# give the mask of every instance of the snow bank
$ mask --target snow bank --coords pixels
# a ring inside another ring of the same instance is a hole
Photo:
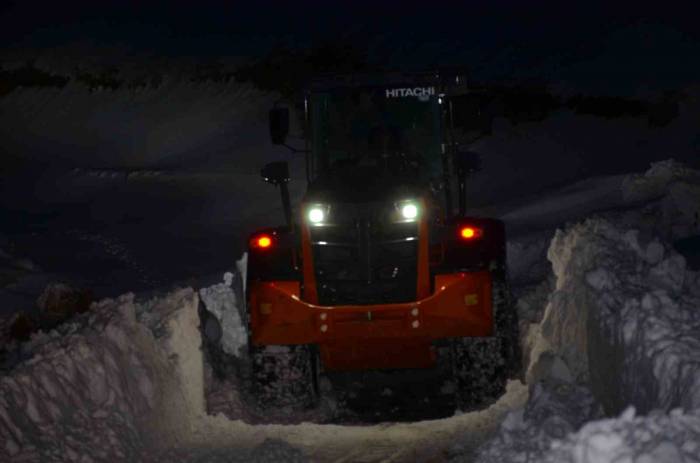
[[[91,312],[49,333],[37,333],[23,348],[31,358],[0,379],[0,441],[4,443],[0,453],[5,461],[76,461],[84,456],[88,457],[85,461],[115,459],[138,461],[141,447],[165,445],[173,442],[173,436],[160,432],[165,427],[151,422],[156,410],[163,407],[160,377],[168,377],[168,364],[155,354],[159,348],[148,328],[137,321],[137,310],[130,295],[119,299],[104,301],[94,306]],[[184,292],[172,296],[184,303],[192,295]]]
[[[668,462],[700,462],[700,410],[685,412],[681,409],[674,409],[668,414],[656,411],[646,416],[636,416],[634,408],[630,407],[617,418],[592,422],[585,425],[581,430],[561,441],[555,441],[550,451],[542,461],[562,463],[577,463],[582,462],[609,463],[625,461],[631,461],[643,463]]]
[[[643,239],[638,230],[622,230],[608,221],[591,219],[564,232],[558,231],[549,250],[549,256],[557,279],[556,288],[542,324],[542,332],[551,349],[564,357],[575,376],[584,381],[589,380],[593,391],[609,412],[618,413],[627,405],[635,405],[642,413],[657,408],[667,409],[681,407],[689,410],[700,406],[700,298],[700,282],[697,274],[686,269],[684,258],[656,239]]]
[[[512,461],[533,462],[700,461],[700,286],[700,274],[687,270],[684,259],[671,246],[643,230],[629,229],[604,218],[593,218],[556,232],[547,253],[556,279],[542,321],[532,333],[534,337],[528,374],[531,396],[525,407],[510,414],[503,423],[499,434],[479,451],[479,462]],[[611,416],[628,409],[617,418],[599,421],[601,407]],[[635,410],[648,415],[635,418]]]
[[[620,201],[584,221],[556,231],[546,253],[552,269],[551,279],[521,287],[518,302],[525,356],[529,358],[527,376],[531,394],[527,406],[513,412],[503,421],[499,434],[479,449],[477,462],[514,461],[525,462],[700,461],[700,289],[700,273],[689,270],[684,259],[671,244],[676,239],[699,234],[697,218],[700,201],[700,173],[670,159],[653,165],[645,173],[626,176],[620,184]],[[524,276],[528,268],[542,265],[536,260],[542,246],[527,237],[518,237],[510,247],[512,268]],[[603,412],[614,418],[600,420]]]
[[[135,303],[132,294],[113,300],[106,300],[92,306],[91,311],[48,333],[37,333],[22,348],[27,359],[0,380],[0,461],[52,462],[77,461],[154,461],[161,455],[195,455],[185,449],[194,448],[211,437],[211,427],[217,420],[206,422],[203,389],[203,368],[197,315],[198,297],[192,289],[184,289],[142,304]],[[277,461],[281,454],[300,461],[300,450],[270,441],[249,455],[251,448],[264,441],[266,434],[249,432],[236,441],[235,425],[229,431],[229,443],[235,442],[236,448],[227,452],[227,461]]]
[[[526,406],[510,413],[502,423],[499,433],[479,450],[478,463],[523,462],[542,462],[554,440],[561,439],[574,432],[588,421],[600,417],[599,406],[587,388],[549,378],[533,386]],[[453,461],[467,461],[461,458]]]
[[[480,449],[477,461],[481,463],[519,462],[556,463],[612,463],[616,462],[667,463],[700,462],[700,410],[685,412],[681,409],[674,409],[668,414],[657,410],[645,416],[637,416],[634,407],[630,407],[616,418],[585,421],[591,417],[591,397],[585,388],[575,387],[546,388],[539,385],[534,389],[527,407],[510,414],[503,422],[499,436]]]

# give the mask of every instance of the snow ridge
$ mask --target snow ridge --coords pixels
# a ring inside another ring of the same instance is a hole
[[[91,312],[70,323],[48,333],[36,333],[23,349],[33,354],[29,360],[19,366],[9,375],[0,378],[0,440],[4,444],[0,452],[3,461],[77,461],[79,457],[88,455],[87,461],[111,458],[139,461],[139,449],[147,443],[155,443],[160,437],[148,431],[147,417],[156,405],[157,395],[155,387],[157,371],[145,357],[144,345],[149,337],[145,329],[137,324],[135,307],[131,295],[126,295],[115,301],[109,300],[97,304]]]
[[[555,233],[548,252],[556,281],[541,323],[536,330],[528,376],[531,397],[524,408],[513,412],[503,421],[499,434],[479,450],[479,462],[513,461],[526,462],[700,461],[700,296],[700,274],[687,269],[685,260],[669,245],[643,231],[631,229],[605,218],[591,218]],[[601,420],[601,405],[608,416],[620,417]]]
[[[549,257],[558,280],[555,293],[545,315],[543,331],[555,349],[559,351],[577,376],[590,380],[593,391],[611,413],[619,413],[627,405],[633,405],[644,413],[656,408],[667,410],[677,407],[689,409],[700,407],[700,371],[697,360],[700,356],[700,291],[697,273],[686,270],[685,259],[656,239],[644,242],[638,230],[623,230],[604,220],[589,219],[565,232],[558,231],[549,250]],[[621,375],[610,375],[610,371],[618,371]]]

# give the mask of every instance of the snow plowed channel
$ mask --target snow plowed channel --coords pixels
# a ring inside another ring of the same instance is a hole
[[[672,163],[663,163],[623,183],[623,194],[638,206],[613,209],[556,232],[547,247],[548,231],[509,243],[511,270],[522,288],[518,303],[524,332],[530,390],[511,382],[507,393],[491,408],[446,419],[405,424],[386,423],[372,426],[252,424],[206,412],[206,369],[201,348],[197,293],[186,288],[146,303],[137,303],[130,294],[94,305],[91,311],[49,333],[39,333],[22,346],[24,361],[0,379],[0,462],[109,461],[192,461],[211,462],[310,461],[358,462],[395,461],[566,462],[700,462],[700,277],[671,246],[671,240],[698,235],[697,213],[699,176]],[[226,282],[203,291],[201,296],[221,315],[236,308],[229,276]],[[229,335],[228,350],[234,354],[243,343],[235,315],[226,322],[219,318]],[[530,281],[533,267],[541,281]],[[543,261],[545,249],[553,273]]]
[[[431,422],[348,427],[305,423],[298,425],[253,425],[230,420],[222,415],[210,416],[205,412],[204,377],[197,294],[188,288],[145,304],[136,304],[131,295],[101,302],[89,313],[57,331],[35,335],[25,349],[33,351],[32,357],[0,380],[0,438],[2,442],[0,461],[147,461],[189,458],[195,461],[214,461],[220,457],[230,461],[252,461],[253,457],[268,461],[280,461],[279,454],[299,459],[299,450],[314,461],[408,461],[425,459],[448,449],[455,436],[469,434],[477,444],[496,428],[505,412],[523,403],[528,391],[513,383],[504,397],[488,410]],[[288,443],[269,441],[259,448],[268,438],[280,439]]]

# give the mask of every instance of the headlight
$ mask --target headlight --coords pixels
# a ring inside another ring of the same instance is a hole
[[[395,203],[396,210],[398,215],[397,219],[402,222],[412,222],[416,220],[420,212],[419,207],[419,202],[411,200],[402,201]]]
[[[328,206],[316,204],[317,205],[312,205],[307,209],[306,216],[309,222],[314,225],[318,225],[322,224],[327,221],[328,217]]]
[[[325,215],[324,211],[320,208],[316,207],[315,208],[311,208],[308,213],[308,217],[310,222],[315,223],[319,223],[324,221]]]
[[[418,209],[416,205],[412,203],[408,203],[408,204],[403,205],[401,209],[401,213],[404,219],[406,219],[411,220],[416,218],[418,214]]]

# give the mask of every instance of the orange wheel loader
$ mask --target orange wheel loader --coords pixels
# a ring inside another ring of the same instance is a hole
[[[314,404],[318,397],[317,377],[324,372],[369,370],[428,369],[447,364],[455,384],[456,402],[461,409],[475,408],[502,395],[507,379],[518,374],[520,358],[517,314],[510,300],[506,274],[504,223],[496,219],[466,216],[465,177],[479,168],[480,158],[468,149],[470,140],[489,130],[489,121],[483,110],[483,95],[469,88],[459,74],[432,72],[334,76],[317,79],[306,88],[302,106],[308,188],[300,204],[292,210],[288,190],[289,174],[286,162],[271,162],[260,171],[264,180],[280,188],[287,225],[256,230],[249,238],[246,283],[247,312],[254,393],[262,405],[293,403]],[[270,130],[273,143],[286,145],[290,122],[290,108],[277,106],[270,111]],[[458,208],[453,207],[453,189],[458,191]]]

